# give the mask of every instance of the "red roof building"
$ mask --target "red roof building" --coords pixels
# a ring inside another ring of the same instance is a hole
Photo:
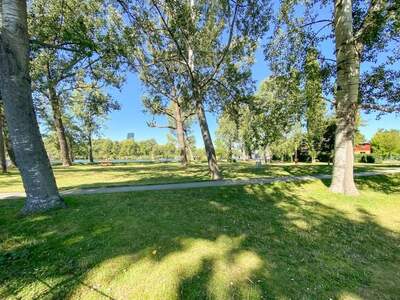
[[[372,150],[371,144],[369,143],[363,143],[361,144],[355,145],[354,149],[354,153],[357,154],[371,154]]]

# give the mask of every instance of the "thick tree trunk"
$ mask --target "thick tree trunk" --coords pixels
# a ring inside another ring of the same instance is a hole
[[[90,163],[94,163],[93,153],[92,138],[91,134],[89,134],[88,139],[88,158]]]
[[[335,137],[335,149],[332,182],[330,188],[332,192],[340,193],[348,195],[357,195],[358,192],[354,182],[353,171],[354,158],[353,153],[353,140],[355,125],[355,118],[357,110],[358,93],[359,85],[359,69],[360,67],[359,54],[360,49],[358,49],[353,35],[352,16],[352,0],[335,0],[335,27],[336,49],[337,73],[336,112],[336,121],[337,127]]]
[[[48,210],[57,207],[65,207],[64,203],[59,195],[52,169],[41,138],[32,100],[29,67],[26,0],[2,0],[1,22],[0,43],[0,85],[7,124],[18,167],[20,171],[27,198],[22,213],[29,213]]]
[[[57,136],[60,149],[60,155],[63,166],[71,166],[72,164],[69,151],[69,148],[66,135],[65,130],[62,119],[62,114],[61,112],[59,99],[57,94],[53,86],[49,86],[49,98],[52,109],[53,115],[54,126],[55,126]]]
[[[211,136],[207,122],[203,104],[201,101],[196,101],[196,111],[199,122],[202,135],[208,162],[208,165],[212,180],[218,180],[223,179],[217,163],[215,151]]]
[[[184,131],[184,124],[182,118],[182,113],[181,108],[177,102],[174,102],[175,110],[176,130],[179,148],[179,151],[181,159],[181,163],[184,167],[188,165],[188,158],[187,149]]]

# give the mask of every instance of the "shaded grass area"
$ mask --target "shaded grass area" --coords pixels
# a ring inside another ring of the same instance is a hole
[[[243,299],[396,299],[400,293],[400,175],[358,178],[357,182],[362,194],[358,197],[352,198],[329,193],[325,184],[319,181],[310,183],[278,183],[274,184],[172,191],[158,191],[66,197],[68,209],[19,218],[18,213],[23,201],[0,200],[0,299],[9,299]]]
[[[86,188],[110,186],[125,185],[133,185],[156,184],[185,182],[209,180],[208,168],[206,163],[195,163],[186,168],[182,167],[179,163],[130,163],[126,164],[116,164],[112,166],[88,165],[75,165],[71,167],[54,166],[54,171],[58,185],[61,190],[72,188]],[[293,175],[307,175],[331,173],[331,167],[324,164],[270,164],[257,168],[254,162],[239,162],[237,163],[220,163],[225,178],[232,179],[241,179],[263,177],[271,177]],[[7,174],[0,174],[0,192],[22,192],[23,188],[21,179],[17,170],[13,169]],[[374,170],[390,166],[391,165],[378,164],[374,165],[360,164],[355,167],[355,172]],[[392,165],[392,167],[400,167],[400,165]]]

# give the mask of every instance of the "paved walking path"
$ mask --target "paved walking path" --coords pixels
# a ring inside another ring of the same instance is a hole
[[[77,188],[64,191],[61,192],[62,195],[74,195],[97,194],[111,193],[128,192],[140,191],[163,190],[186,189],[211,187],[234,186],[257,184],[266,184],[276,182],[308,181],[322,179],[330,179],[332,176],[328,174],[315,174],[317,175],[293,176],[287,176],[264,178],[236,179],[228,179],[217,181],[208,181],[192,182],[167,184],[149,185],[134,185],[124,186],[102,187],[98,187],[81,189]],[[372,176],[389,174],[400,173],[400,168],[389,169],[382,169],[384,170],[355,173],[356,177]],[[0,193],[0,200],[21,198],[25,197],[25,192],[12,192],[10,193]]]

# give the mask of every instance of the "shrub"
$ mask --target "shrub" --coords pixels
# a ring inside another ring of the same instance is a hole
[[[355,157],[355,161],[361,163],[379,163],[380,161],[381,160],[373,155],[360,154],[356,154]]]
[[[366,163],[375,163],[375,157],[372,155],[367,155],[366,158]]]

